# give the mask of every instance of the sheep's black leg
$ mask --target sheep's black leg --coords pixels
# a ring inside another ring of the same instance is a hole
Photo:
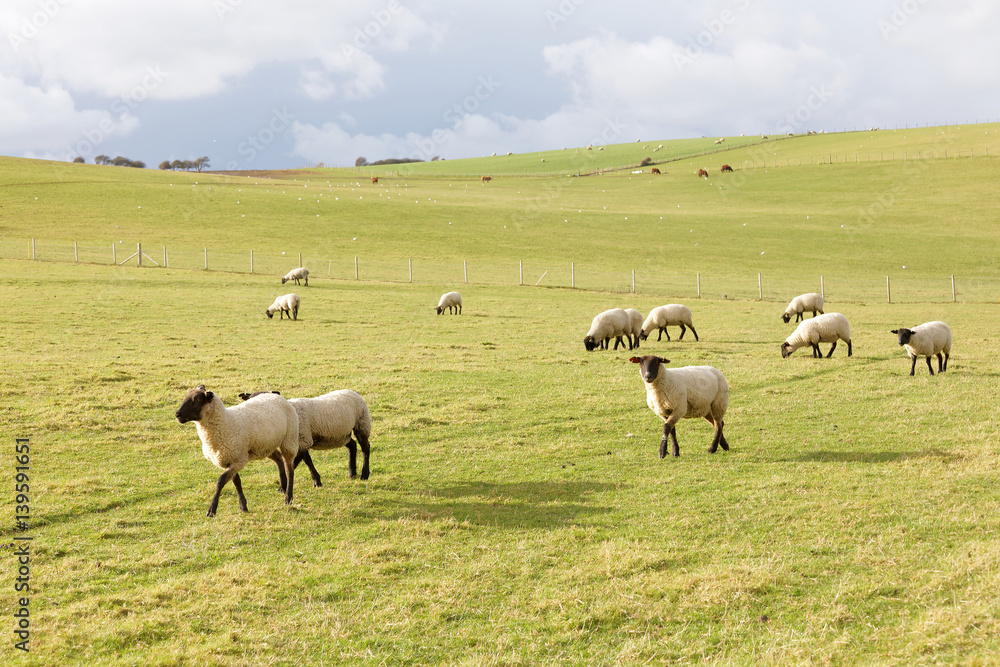
[[[819,348],[818,344],[810,343],[812,350],[813,354],[813,358],[822,358],[822,354]]]
[[[357,474],[356,464],[357,450],[357,444],[353,439],[349,439],[346,445],[345,445],[348,451],[349,456],[348,460],[349,474],[350,478],[356,478]]]
[[[368,437],[365,434],[355,431],[355,436],[360,445],[363,456],[361,475],[361,480],[368,480],[370,472],[369,466],[370,450],[370,445]]]
[[[284,461],[285,472],[287,477],[287,486],[285,489],[285,504],[287,505],[291,504],[293,496],[294,463],[294,457],[286,457]]]
[[[669,439],[669,435],[671,431],[671,426],[665,421],[663,429],[663,434],[662,439],[660,444],[659,455],[661,459],[665,458],[667,454]]]
[[[237,472],[231,469],[227,469],[220,476],[217,481],[217,486],[214,494],[210,502],[210,505],[207,514],[208,517],[214,517],[216,514],[221,492],[224,486],[238,474]],[[245,498],[243,502],[245,503]]]
[[[659,328],[658,331],[658,335],[657,342],[660,342],[662,338],[662,335],[665,330],[664,328]]]
[[[285,472],[284,463],[281,457],[277,452],[273,452],[269,457],[277,465],[279,477],[279,488],[282,493],[284,493],[286,489],[287,480]]]
[[[240,475],[237,473],[232,480],[234,486],[237,492],[240,510],[243,512],[248,512],[247,502],[243,490]]]
[[[300,450],[295,459],[294,463],[294,467],[297,467],[300,462],[305,462],[310,471],[311,477],[313,481],[314,487],[321,487],[321,478],[313,463],[308,450]]]
[[[665,334],[668,341],[668,343],[671,339],[669,333],[669,332],[665,326],[663,329],[663,331]]]
[[[914,376],[915,372],[915,365],[917,360],[917,356],[913,356],[912,358],[911,356],[911,369],[910,376]]]
[[[832,344],[828,354],[826,355],[828,359],[829,358],[833,356],[832,355],[837,346],[837,342],[835,339]],[[818,350],[818,345],[817,348]]]
[[[850,339],[847,341],[848,347],[848,357],[852,356],[853,351],[852,348],[852,342]]]
[[[672,441],[672,455],[675,457],[679,457],[679,446],[676,435],[676,425],[672,425],[670,432],[670,436]]]
[[[697,333],[693,325],[689,325],[689,327],[693,333],[696,339],[696,341],[699,341],[699,338]]]
[[[729,444],[725,437],[724,432],[724,422],[720,420],[719,423],[720,444],[724,451],[729,451]]]
[[[932,356],[927,356],[925,359],[930,373],[933,377],[934,373],[932,368],[931,357]]]
[[[679,337],[678,340],[682,340],[684,335],[686,332],[686,328],[683,322],[680,326],[681,332]]]
[[[948,363],[950,355],[946,352],[944,355],[944,367],[938,370],[943,371],[947,370]]]
[[[292,311],[292,315],[293,315],[292,319],[297,320],[297,317],[298,307],[294,307]]]
[[[939,373],[943,372],[943,358],[941,353],[938,353],[937,356],[938,363]]]

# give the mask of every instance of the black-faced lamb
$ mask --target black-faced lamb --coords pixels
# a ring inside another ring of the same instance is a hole
[[[281,487],[285,494],[285,503],[290,504],[292,500],[295,458],[298,452],[299,418],[291,404],[279,395],[267,393],[252,398],[228,409],[218,396],[201,385],[188,392],[174,416],[181,424],[195,421],[204,456],[223,471],[218,480],[215,492],[211,500],[207,516],[215,516],[223,487],[231,480],[236,488],[241,511],[248,511],[239,473],[248,461],[268,458],[279,464]]]
[[[676,423],[684,418],[705,418],[714,428],[713,440],[707,451],[714,454],[719,446],[728,451],[730,446],[723,433],[724,422],[723,418],[728,407],[729,386],[722,372],[712,366],[692,366],[670,369],[665,367],[669,360],[659,356],[648,355],[640,357],[631,357],[630,362],[640,364],[640,374],[647,389],[647,406],[664,421],[663,433],[659,453],[660,458],[665,458],[668,446],[668,438],[672,443],[672,456],[679,457],[679,446],[676,435]]]
[[[807,345],[812,347],[814,359],[822,357],[818,343],[823,342],[833,343],[826,358],[831,357],[839,340],[846,341],[848,346],[848,357],[852,356],[852,346],[849,322],[841,313],[828,313],[801,322],[796,329],[781,346],[782,358],[787,358],[796,350]]]
[[[436,308],[437,315],[441,315],[446,308],[450,314],[461,314],[462,308],[462,299],[459,293],[453,291],[442,295]]]
[[[931,362],[931,357],[936,356],[938,360],[939,373],[946,371],[952,345],[952,332],[946,323],[939,321],[933,321],[922,324],[911,329],[904,328],[890,331],[898,336],[899,345],[905,347],[911,359],[911,369],[910,376],[915,375],[915,365],[919,356],[925,356],[929,372],[934,375]]]
[[[280,312],[280,319],[284,319],[285,313],[288,313],[290,319],[297,320],[297,314],[299,310],[301,301],[300,297],[294,293],[290,293],[276,298],[274,302],[266,311],[267,318],[273,318],[273,312]]]
[[[682,340],[687,328],[691,329],[697,342],[699,340],[698,335],[693,325],[692,313],[687,306],[680,304],[669,304],[652,309],[645,319],[641,329],[640,338],[645,341],[654,329],[659,331],[657,341],[661,340],[663,334],[667,334],[667,340],[671,341],[667,326],[679,326],[681,330],[678,340]]]
[[[807,293],[795,297],[790,301],[783,314],[782,319],[785,323],[789,322],[792,316],[795,316],[795,321],[798,322],[804,318],[804,312],[808,311],[812,311],[814,318],[818,314],[824,314],[824,297],[818,293]]]
[[[601,312],[593,319],[591,327],[584,340],[585,350],[590,351],[597,349],[608,349],[610,338],[615,337],[615,344],[614,349],[618,349],[619,344],[626,346],[622,339],[631,331],[631,320],[628,314],[621,308],[615,308]],[[631,350],[632,347],[631,337],[628,344]]]
[[[284,284],[288,281],[293,280],[296,285],[301,285],[300,280],[304,280],[305,286],[308,286],[309,269],[302,267],[300,267],[292,270],[282,278],[282,284]]]

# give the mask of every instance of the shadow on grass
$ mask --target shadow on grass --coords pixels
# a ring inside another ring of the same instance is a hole
[[[853,462],[864,463],[884,463],[900,461],[926,459],[931,458],[938,459],[945,463],[951,462],[961,458],[956,454],[935,449],[923,451],[901,452],[851,452],[817,451],[779,460],[783,462],[810,462],[833,463]]]
[[[374,503],[373,511],[365,518],[407,518],[431,521],[453,519],[478,525],[506,528],[546,527],[558,527],[572,524],[586,518],[606,514],[618,508],[593,503],[594,495],[618,489],[619,485],[602,483],[548,481],[544,482],[506,483],[471,482],[427,490],[425,503],[410,500]]]

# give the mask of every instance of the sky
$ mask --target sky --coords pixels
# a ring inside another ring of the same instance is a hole
[[[702,1],[516,0],[284,0],[73,0],[3,0],[0,13],[0,155],[60,160],[122,155],[154,168],[162,162],[209,157],[212,169],[281,169],[314,166],[353,166],[358,158],[452,159],[636,141],[997,121],[1000,117],[1000,6],[995,0],[706,0]]]

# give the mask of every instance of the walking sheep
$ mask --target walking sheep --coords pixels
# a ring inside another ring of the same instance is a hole
[[[807,311],[812,311],[815,318],[817,313],[824,314],[824,297],[818,293],[807,293],[795,297],[791,300],[782,316],[782,320],[787,324],[794,314],[797,323],[804,318],[803,313]]]
[[[952,345],[952,334],[948,325],[940,321],[932,321],[920,325],[912,329],[902,328],[890,332],[898,335],[899,345],[905,347],[911,359],[911,369],[910,376],[915,375],[915,367],[918,356],[925,356],[929,372],[934,375],[931,362],[931,357],[936,356],[938,360],[939,373],[946,371]]]
[[[200,385],[188,392],[174,416],[180,423],[195,422],[205,457],[224,472],[219,477],[207,514],[208,518],[215,516],[223,487],[231,480],[237,491],[240,511],[248,511],[239,473],[248,461],[269,458],[279,465],[281,488],[285,495],[285,503],[290,505],[293,495],[294,462],[298,451],[298,415],[290,403],[279,395],[269,393],[260,395],[227,409],[218,396]]]
[[[462,298],[458,292],[449,292],[442,295],[436,308],[437,315],[441,315],[447,307],[450,314],[461,314],[462,308]]]
[[[668,440],[672,441],[672,456],[679,457],[679,446],[676,435],[676,423],[683,418],[704,418],[714,426],[713,440],[707,451],[714,454],[720,446],[728,452],[729,446],[723,432],[723,418],[728,407],[729,393],[728,383],[720,370],[710,366],[691,366],[667,370],[664,364],[670,363],[668,359],[651,355],[641,357],[631,357],[630,362],[640,364],[640,374],[647,389],[647,404],[654,413],[664,420],[663,433],[659,453],[661,459],[666,457]]]
[[[290,293],[276,298],[274,302],[266,311],[267,318],[273,318],[273,312],[281,312],[280,319],[284,319],[285,313],[289,313],[289,318],[296,320],[301,301],[300,297],[294,293]]]
[[[584,344],[587,351],[592,351],[596,349],[608,349],[610,337],[615,337],[615,350],[620,344],[624,347],[623,337],[631,331],[631,319],[623,309],[615,308],[600,313],[593,319],[591,327],[584,340]],[[632,348],[631,337],[629,343],[629,348]]]
[[[306,286],[308,286],[309,269],[303,267],[299,267],[291,271],[282,278],[282,284],[284,284],[290,280],[294,280],[296,285],[300,285],[300,280],[304,280]]]
[[[668,304],[651,310],[642,326],[640,338],[645,341],[654,329],[659,331],[657,341],[661,340],[663,334],[666,333],[668,342],[671,340],[666,328],[670,326],[680,326],[681,332],[678,340],[682,340],[687,327],[691,329],[697,341],[699,340],[698,335],[693,325],[692,314],[688,307],[680,304]]]
[[[807,345],[812,346],[814,358],[822,357],[818,343],[823,342],[833,343],[826,358],[831,357],[840,339],[848,343],[848,357],[852,356],[852,346],[849,323],[841,313],[832,313],[817,316],[801,322],[796,329],[781,346],[781,353],[783,358],[787,358],[796,350]]]
[[[321,487],[321,478],[314,466],[309,453],[309,449],[324,450],[346,447],[349,454],[349,474],[351,478],[357,477],[356,458],[359,443],[363,456],[361,480],[369,479],[370,437],[372,429],[372,419],[366,402],[359,394],[346,389],[331,392],[315,398],[294,398],[289,400],[298,415],[299,430],[298,441],[298,453],[295,459],[295,465],[304,460],[309,469],[315,486]]]

